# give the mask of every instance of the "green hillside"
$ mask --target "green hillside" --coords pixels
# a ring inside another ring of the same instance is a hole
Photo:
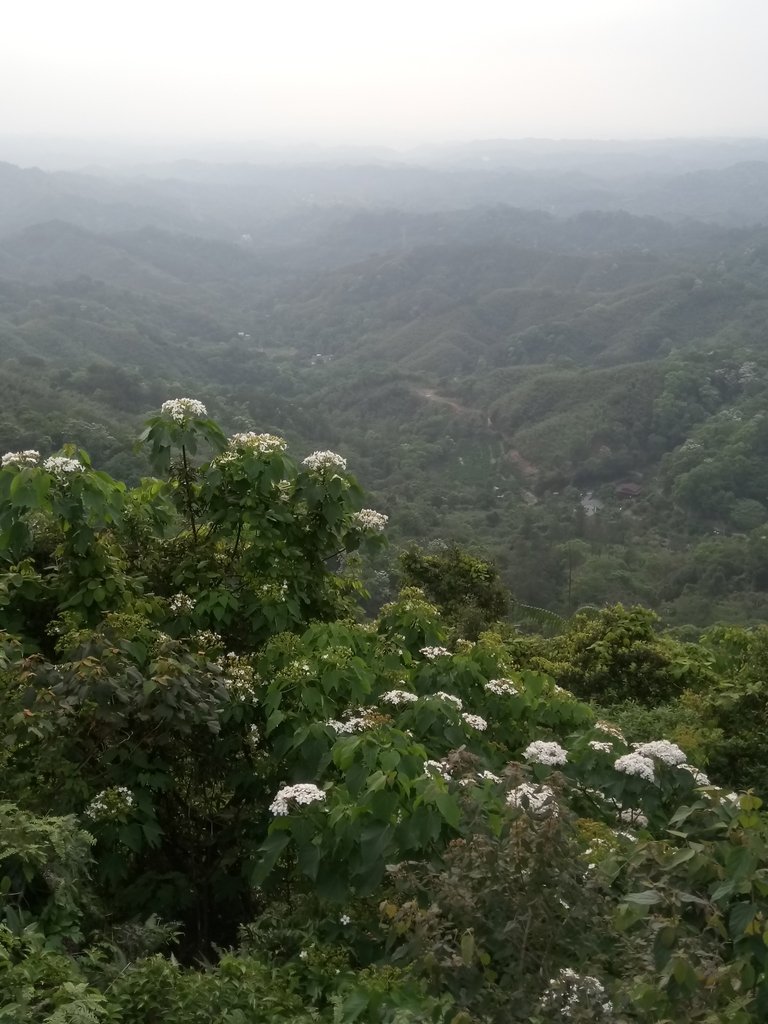
[[[101,235],[59,220],[38,224],[0,241],[0,351],[4,400],[0,430],[5,446],[54,450],[67,440],[85,437],[97,463],[133,483],[147,468],[131,444],[141,418],[170,395],[185,393],[203,398],[228,429],[264,429],[287,436],[297,451],[330,446],[354,458],[361,480],[391,517],[397,543],[464,544],[494,558],[518,599],[565,613],[583,603],[643,600],[674,624],[759,620],[765,609],[764,573],[753,535],[768,518],[758,439],[749,432],[765,401],[768,294],[768,231],[760,227],[734,229],[681,220],[677,224],[621,212],[581,213],[570,219],[502,206],[424,213],[341,205],[274,213],[260,234],[238,243],[166,231],[156,226]],[[369,584],[380,598],[392,584],[393,566],[383,555]],[[613,495],[616,484],[638,483],[640,497],[623,501]],[[60,189],[62,182],[37,175],[36,188]]]

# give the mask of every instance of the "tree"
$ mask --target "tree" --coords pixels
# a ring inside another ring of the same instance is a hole
[[[400,556],[401,573],[404,585],[419,587],[438,607],[445,618],[466,638],[474,639],[492,624],[504,618],[507,613],[510,595],[500,580],[498,570],[491,562],[474,557],[453,544],[444,552],[427,555],[414,544]]]

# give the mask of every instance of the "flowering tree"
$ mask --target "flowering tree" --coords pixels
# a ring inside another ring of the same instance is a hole
[[[242,937],[297,973],[291,982],[311,1000],[333,999],[340,1019],[383,1020],[417,990],[419,1010],[434,1020],[458,1012],[504,1020],[700,1020],[757,1021],[764,1005],[767,827],[756,797],[720,791],[674,742],[660,739],[632,746],[617,727],[544,673],[521,668],[522,637],[507,643],[493,631],[448,645],[448,631],[420,590],[407,589],[370,624],[358,620],[353,599],[359,583],[337,570],[339,555],[382,544],[386,517],[368,508],[342,457],[324,450],[295,465],[277,436],[247,433],[226,440],[198,401],[169,402],[144,432],[159,474],[132,491],[91,468],[86,454],[70,448],[41,464],[36,452],[9,453],[2,460],[0,491],[3,709],[6,728],[2,798],[30,821],[56,807],[60,840],[73,846],[78,872],[91,855],[94,882],[61,908],[50,853],[26,858],[21,845],[0,847],[11,880],[2,897],[23,928],[38,923],[63,942],[79,944],[101,916],[124,928],[138,915],[180,922],[182,955],[190,959]],[[411,966],[379,989],[375,965]],[[108,1013],[109,999],[94,995],[87,1012]],[[109,986],[118,1002],[133,982]]]

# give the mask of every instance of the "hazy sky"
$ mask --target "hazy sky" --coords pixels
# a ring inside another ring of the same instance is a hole
[[[0,133],[238,141],[413,144],[421,142],[497,137],[623,137],[768,135],[768,0],[390,0],[386,4],[353,0],[29,0],[9,0],[3,6],[0,69]]]

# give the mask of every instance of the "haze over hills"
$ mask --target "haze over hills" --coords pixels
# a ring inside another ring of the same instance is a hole
[[[42,172],[38,168],[0,164],[0,237],[48,219],[62,219],[93,231],[129,230],[150,225],[232,239],[233,234],[252,234],[271,221],[326,208],[359,209],[395,208],[414,212],[439,212],[502,204],[568,216],[587,210],[621,210],[675,221],[690,218],[728,225],[746,226],[766,220],[768,143],[758,140],[688,143],[607,144],[526,142],[495,141],[393,154],[390,160],[373,160],[370,151],[350,152],[346,158],[309,151],[314,160],[298,160],[262,147],[260,162],[213,163],[187,159],[112,168]],[[0,157],[13,146],[0,146]]]
[[[298,453],[312,446],[340,448],[391,519],[393,539],[464,543],[494,555],[518,598],[564,611],[581,601],[644,600],[677,624],[759,616],[768,605],[761,558],[751,533],[768,520],[768,481],[762,491],[757,423],[768,380],[768,183],[767,142],[624,144],[479,143],[376,158],[252,164],[182,161],[94,173],[0,166],[0,352],[4,398],[0,433],[6,446],[51,449],[82,437],[98,462],[130,480],[145,470],[129,442],[145,413],[179,390],[202,398],[229,429],[267,429],[287,436]],[[638,482],[642,496],[628,507],[613,496],[615,485]],[[382,581],[392,571],[385,559],[376,567]]]

